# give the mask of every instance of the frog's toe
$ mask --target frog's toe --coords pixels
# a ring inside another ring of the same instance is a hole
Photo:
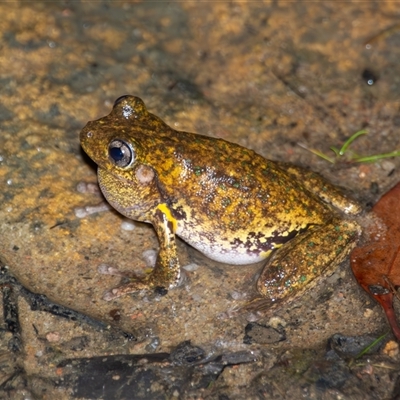
[[[122,295],[118,289],[119,288],[115,288],[108,291],[104,292],[103,296],[103,300],[107,301],[111,301],[121,296]]]
[[[185,285],[190,281],[190,277],[186,270],[181,269],[179,274],[176,278],[175,280],[168,281],[163,283],[167,289],[172,289],[180,287]]]
[[[100,274],[107,275],[111,275],[122,276],[122,275],[121,271],[117,268],[106,264],[100,264],[97,269],[97,270]]]
[[[103,299],[106,301],[110,301],[122,296],[133,293],[137,292],[144,289],[149,289],[149,283],[147,279],[142,279],[138,278],[128,283],[124,284],[107,291],[103,294]]]
[[[122,271],[117,268],[117,267],[106,264],[100,264],[97,268],[97,270],[100,274],[107,275],[117,276],[125,278],[136,279],[142,279],[142,278],[141,274],[137,274],[133,272],[127,271]]]

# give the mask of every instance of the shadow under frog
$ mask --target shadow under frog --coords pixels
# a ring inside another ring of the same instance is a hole
[[[132,277],[129,282],[107,292],[103,298],[110,300],[125,294],[144,289],[161,288],[170,289],[178,285],[180,278],[180,268],[176,247],[176,235],[213,260],[230,264],[245,265],[268,259],[257,283],[258,292],[275,304],[298,296],[315,283],[318,277],[331,273],[355,245],[360,232],[359,224],[343,216],[359,214],[360,208],[357,203],[341,194],[339,190],[317,174],[292,165],[268,161],[253,151],[221,139],[173,130],[158,117],[148,112],[142,100],[132,96],[124,96],[117,99],[110,114],[95,121],[88,122],[79,135],[83,149],[98,166],[98,181],[105,198],[118,212],[134,220],[152,223],[158,237],[160,248],[154,269],[144,277]]]

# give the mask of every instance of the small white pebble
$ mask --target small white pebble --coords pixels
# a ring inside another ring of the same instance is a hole
[[[79,182],[76,187],[76,190],[80,193],[92,193],[96,194],[100,193],[100,191],[99,186],[95,183]]]
[[[247,294],[242,292],[236,291],[232,291],[230,294],[231,298],[235,300],[239,300],[243,299],[247,297],[246,295]]]
[[[86,193],[87,191],[87,186],[86,182],[79,182],[76,187],[77,192],[82,193]]]
[[[126,219],[122,221],[121,225],[121,229],[125,231],[133,231],[136,227],[136,223],[135,225],[134,221],[127,219]]]
[[[371,318],[369,317],[373,316],[374,313],[372,309],[368,308],[366,308],[363,315],[366,318]]]
[[[103,202],[95,206],[78,207],[74,209],[75,216],[78,218],[85,218],[90,215],[96,213],[107,211],[111,210],[111,206],[107,203]]]
[[[79,207],[81,208],[76,208],[74,209],[74,213],[76,217],[81,219],[87,217],[88,214],[85,208],[86,207]]]
[[[103,300],[107,301],[111,301],[115,299],[115,298],[119,296],[117,294],[116,292],[112,290],[113,291],[106,291],[103,295]]]
[[[386,170],[384,171],[389,172],[395,169],[395,164],[393,162],[386,160],[384,160],[380,162],[380,164],[383,170]]]
[[[157,251],[153,249],[150,249],[142,252],[142,257],[148,267],[154,267],[156,263],[157,257]]]
[[[250,313],[245,316],[247,317],[245,317],[248,322],[256,322],[262,318],[261,315],[260,315],[256,312],[252,313]]]
[[[268,322],[269,323],[267,324],[276,329],[277,328],[278,328],[280,324],[283,328],[284,327],[288,324],[286,322],[283,318],[277,317],[271,317]]]
[[[60,340],[60,333],[58,332],[50,332],[46,334],[46,339],[50,342],[59,342]]]
[[[196,271],[199,267],[199,265],[195,263],[191,263],[189,264],[182,267],[182,268],[187,271],[190,272]]]
[[[121,273],[118,269],[118,268],[105,264],[100,264],[97,269],[98,272],[105,275],[121,275]]]
[[[392,358],[397,358],[399,353],[399,345],[396,341],[392,340],[388,341],[390,342],[387,342],[382,350],[382,353]]]

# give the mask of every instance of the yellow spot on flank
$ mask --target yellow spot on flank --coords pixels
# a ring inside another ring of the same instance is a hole
[[[271,254],[271,250],[269,250],[267,251],[261,252],[260,255],[262,258],[266,258]]]
[[[165,203],[162,203],[158,205],[157,208],[159,210],[164,214],[168,221],[169,222],[172,224],[173,233],[175,233],[177,229],[177,222],[175,218],[173,217],[169,208]]]

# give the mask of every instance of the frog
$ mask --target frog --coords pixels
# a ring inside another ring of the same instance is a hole
[[[98,184],[107,202],[121,214],[130,219],[152,224],[159,240],[159,249],[154,268],[144,276],[133,275],[127,282],[106,292],[103,299],[110,301],[120,296],[144,290],[160,290],[166,293],[181,283],[181,268],[177,252],[177,236],[212,260],[232,265],[248,265],[264,261],[265,265],[257,280],[256,287],[260,296],[268,300],[272,306],[298,297],[318,282],[320,277],[331,274],[355,246],[360,235],[360,227],[355,218],[361,211],[360,205],[320,175],[305,168],[279,161],[271,161],[252,150],[220,138],[175,130],[154,114],[150,113],[141,98],[125,94],[116,100],[111,111],[107,116],[88,122],[80,132],[80,142],[84,151],[97,165]]]

